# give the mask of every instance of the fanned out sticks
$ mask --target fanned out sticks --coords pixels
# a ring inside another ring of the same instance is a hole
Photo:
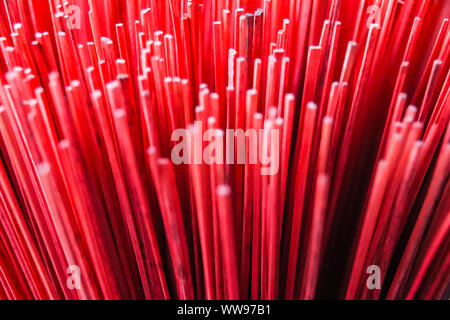
[[[450,292],[450,4],[447,0],[425,1],[375,0],[371,1],[175,0],[87,1],[0,1],[0,299],[448,299]],[[178,130],[185,129],[189,138],[180,145]],[[244,134],[243,143],[237,134],[228,138],[230,129]],[[255,136],[243,132],[263,132]]]

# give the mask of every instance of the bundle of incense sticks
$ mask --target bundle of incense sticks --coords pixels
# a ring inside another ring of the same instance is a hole
[[[0,1],[0,299],[448,299],[450,292],[450,1],[416,0],[214,0],[67,0]]]

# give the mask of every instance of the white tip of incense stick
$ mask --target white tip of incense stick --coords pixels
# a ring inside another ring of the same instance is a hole
[[[313,102],[309,102],[307,105],[307,108],[316,110],[318,107],[316,106],[318,105]]]
[[[231,194],[231,187],[228,185],[219,185],[216,190],[217,194],[217,195],[222,196],[226,196]]]
[[[118,109],[114,111],[114,118],[119,118],[126,117],[126,111],[123,109]]]
[[[152,146],[150,146],[147,150],[147,154],[152,155],[157,153],[157,151],[156,147]]]
[[[70,146],[70,142],[68,140],[64,139],[65,140],[61,140],[58,144],[58,147],[61,149],[65,149],[69,147]]]
[[[258,112],[259,113],[255,113],[254,115],[254,119],[258,120],[263,119],[263,114]]]
[[[329,116],[325,116],[323,119],[323,124],[329,124],[333,123],[333,118]]]
[[[51,168],[49,163],[47,162],[42,162],[38,164],[37,165],[37,170],[40,176],[44,176],[50,173]]]

